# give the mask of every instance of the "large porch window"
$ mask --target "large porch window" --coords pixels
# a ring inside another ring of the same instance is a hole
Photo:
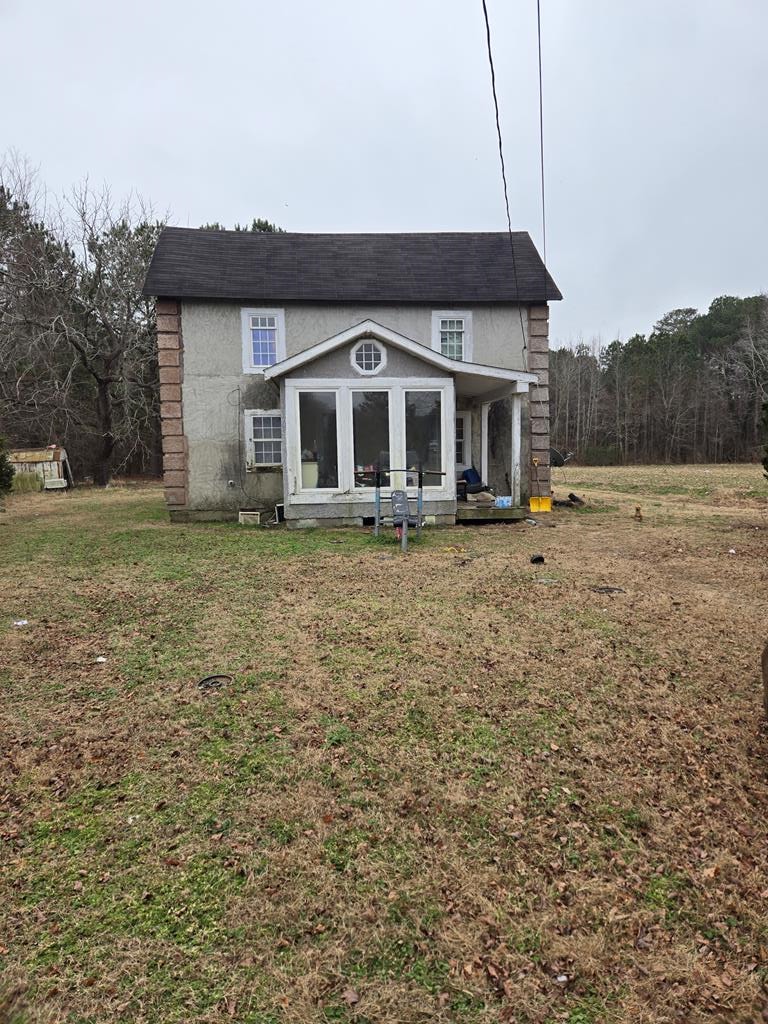
[[[333,391],[301,391],[299,395],[299,414],[301,457],[301,489],[330,489],[338,487],[337,394]]]
[[[442,391],[405,391],[406,459],[406,468],[442,472]],[[439,475],[426,476],[425,484],[429,485],[439,483]]]
[[[390,455],[390,396],[388,391],[352,391],[353,438],[354,452],[354,482],[356,488],[372,486],[375,482],[375,471],[388,469],[392,465]],[[389,486],[389,475],[382,480],[382,486]]]
[[[326,491],[323,501],[371,500],[378,470],[383,471],[382,487],[416,487],[418,469],[435,471],[425,477],[424,486],[434,499],[449,499],[455,496],[455,474],[453,470],[454,386],[452,378],[418,380],[380,379],[362,386],[352,381],[289,379],[285,383],[286,439],[289,493],[292,501],[318,501],[318,491]],[[390,475],[384,471],[393,468],[407,472]]]

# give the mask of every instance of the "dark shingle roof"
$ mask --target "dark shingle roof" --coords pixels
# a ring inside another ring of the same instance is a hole
[[[509,233],[314,234],[217,231],[169,227],[162,231],[145,281],[144,294],[171,298],[234,299],[274,303],[278,301],[375,302],[422,302],[456,304],[478,302],[535,302],[562,297],[526,231],[513,233],[517,281],[516,289]]]

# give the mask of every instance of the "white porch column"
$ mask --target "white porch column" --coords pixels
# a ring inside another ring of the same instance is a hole
[[[489,468],[488,455],[488,420],[489,416],[490,402],[484,402],[481,406],[481,477],[482,483],[488,483],[488,472]]]
[[[514,394],[511,399],[512,403],[511,414],[511,467],[510,476],[513,507],[520,505],[521,497],[521,418],[522,394]]]

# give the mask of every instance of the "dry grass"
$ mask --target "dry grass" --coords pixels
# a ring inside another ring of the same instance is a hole
[[[524,525],[431,532],[406,560],[364,531],[266,532],[225,525],[169,527],[155,488],[12,497],[0,522],[0,592],[2,596],[2,892],[6,908],[0,945],[6,1021],[35,1022],[416,1022],[646,1022],[762,1019],[768,948],[768,739],[762,717],[757,658],[768,633],[768,493],[757,467],[698,467],[683,469],[570,469],[560,492],[576,488],[591,500],[585,511],[554,514],[555,529]],[[232,684],[201,693],[195,681],[213,670],[233,674]],[[529,564],[534,550],[546,555],[544,567]],[[620,586],[624,593],[597,594],[600,585]]]

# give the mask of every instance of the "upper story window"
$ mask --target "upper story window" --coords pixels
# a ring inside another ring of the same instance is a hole
[[[433,311],[432,318],[432,348],[448,358],[461,361],[472,361],[472,315],[470,311],[449,310]]]
[[[284,311],[280,309],[242,309],[241,314],[243,340],[243,370],[247,373],[256,373],[260,372],[285,358],[285,332]]]
[[[360,342],[352,348],[351,359],[353,367],[362,375],[374,375],[380,372],[386,365],[386,351],[379,343],[369,340]]]

